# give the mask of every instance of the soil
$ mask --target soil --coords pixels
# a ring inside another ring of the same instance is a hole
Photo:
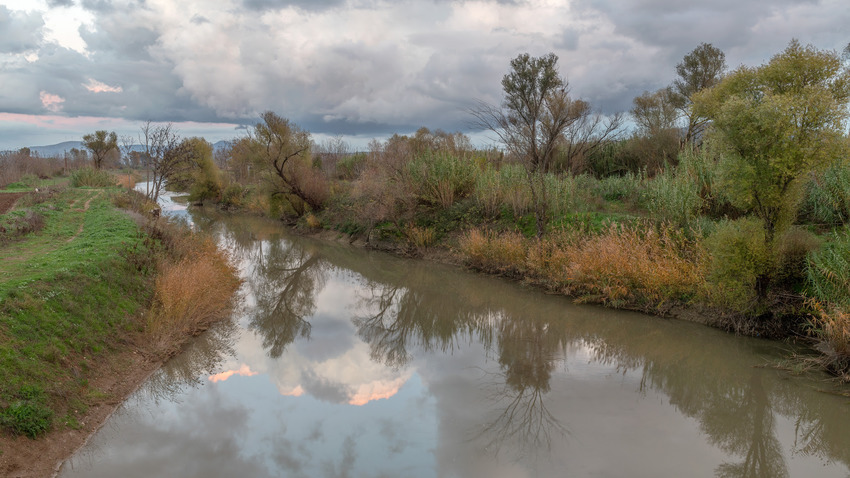
[[[12,193],[4,192],[0,194],[0,214],[3,214],[10,210],[18,200],[22,197],[28,193]]]
[[[56,425],[53,431],[35,440],[22,436],[15,437],[5,433],[0,436],[0,476],[10,478],[51,477],[56,476],[63,461],[84,445],[89,438],[97,431],[121,403],[152,373],[162,365],[162,360],[156,359],[146,350],[137,344],[142,343],[140,337],[126,339],[127,346],[123,347],[121,351],[96,362],[97,366],[92,371],[90,385],[103,393],[103,397],[90,405],[86,413],[78,418],[80,427],[76,429]]]

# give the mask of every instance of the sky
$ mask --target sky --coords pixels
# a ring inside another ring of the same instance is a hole
[[[560,74],[569,81],[572,97],[585,99],[605,115],[630,109],[633,97],[669,85],[675,77],[675,65],[701,42],[710,43],[724,51],[729,67],[763,64],[795,38],[822,49],[841,50],[850,42],[850,6],[846,0],[717,0],[697,2],[674,0],[37,0],[0,0],[0,150],[80,140],[83,135],[102,128],[135,137],[143,121],[172,122],[183,136],[203,136],[213,142],[245,135],[246,127],[258,123],[261,112],[271,110],[311,132],[316,141],[339,135],[358,148],[372,139],[410,133],[422,126],[484,138],[473,130],[468,109],[479,101],[498,104],[502,101],[501,78],[508,72],[510,60],[525,52],[537,57],[554,51],[559,57]]]

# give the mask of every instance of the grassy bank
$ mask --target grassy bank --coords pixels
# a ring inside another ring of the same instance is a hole
[[[175,352],[186,339],[227,314],[239,282],[227,256],[216,248],[210,239],[197,236],[183,226],[142,216],[138,211],[151,210],[141,197],[118,188],[90,189],[40,184],[39,193],[32,190],[17,201],[14,208],[0,216],[0,391],[0,422],[5,434],[38,437],[48,432],[80,428],[92,407],[122,399],[96,387],[100,374],[129,374],[136,365],[132,361],[116,364],[117,356],[125,360],[130,348],[138,361],[157,362]],[[198,268],[215,276],[215,280],[205,280],[202,291],[172,286],[173,277],[197,279]],[[172,304],[198,304],[177,309]],[[15,448],[0,455],[6,460]]]

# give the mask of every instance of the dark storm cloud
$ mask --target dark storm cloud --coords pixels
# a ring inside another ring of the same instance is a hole
[[[30,14],[18,12],[12,12],[4,6],[0,5],[0,48],[0,53],[21,53],[32,50],[38,47],[42,39],[42,31],[44,22],[39,14],[34,13]]]
[[[206,24],[210,23],[209,19],[208,19],[202,15],[198,14],[194,14],[190,20],[192,23],[197,25]]]

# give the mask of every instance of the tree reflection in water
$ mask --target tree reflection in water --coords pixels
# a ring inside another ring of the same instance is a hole
[[[194,339],[180,354],[172,358],[162,367],[151,375],[149,379],[144,382],[140,390],[156,403],[162,400],[176,401],[176,397],[180,396],[189,387],[195,387],[203,383],[205,378],[219,368],[225,359],[236,355],[233,347],[238,328],[233,320],[225,320],[215,324],[203,334]]]
[[[268,350],[268,355],[273,358],[280,357],[288,344],[292,343],[297,337],[309,338],[311,330],[311,323],[305,319],[315,313],[317,292],[323,288],[326,280],[328,267],[316,253],[287,241],[280,240],[271,242],[264,246],[262,242],[258,243],[260,260],[255,263],[254,271],[246,281],[257,304],[252,312],[249,326],[260,334],[263,340],[263,347]]]
[[[478,438],[492,450],[505,446],[525,452],[546,448],[560,435],[568,434],[558,410],[565,410],[561,402],[553,409],[552,378],[561,362],[570,359],[567,349],[581,349],[590,362],[624,373],[636,371],[640,379],[638,393],[653,390],[663,393],[679,412],[698,421],[708,441],[730,455],[742,457],[741,461],[721,464],[714,472],[719,476],[753,477],[788,476],[788,453],[821,457],[826,462],[850,463],[850,437],[846,432],[846,409],[836,406],[832,397],[807,390],[795,380],[773,380],[773,370],[752,369],[755,343],[696,327],[669,326],[666,322],[597,308],[568,311],[563,301],[543,299],[498,281],[470,279],[467,274],[441,271],[435,274],[433,265],[375,257],[343,247],[319,245],[310,241],[289,241],[274,235],[275,226],[238,224],[224,231],[253,231],[254,237],[238,232],[223,233],[250,263],[246,285],[256,298],[257,308],[249,314],[250,326],[259,333],[270,355],[277,358],[290,342],[310,334],[309,316],[315,312],[317,292],[323,288],[331,269],[350,270],[359,276],[360,300],[353,322],[360,338],[369,345],[372,359],[394,368],[407,367],[417,354],[434,351],[450,352],[477,341],[498,358],[499,371],[486,376],[491,419],[479,426]],[[781,415],[796,425],[792,449],[782,450],[776,419]],[[569,372],[557,373],[564,380],[570,380]]]

